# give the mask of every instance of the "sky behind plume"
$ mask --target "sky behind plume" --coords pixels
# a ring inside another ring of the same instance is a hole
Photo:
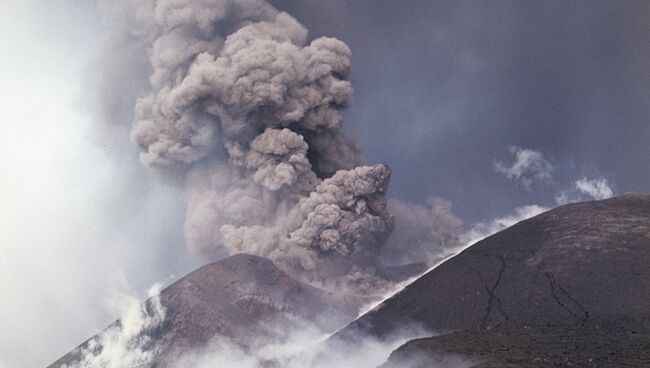
[[[650,4],[640,1],[411,1],[407,7],[402,1],[290,1],[273,1],[278,8],[288,11],[308,27],[314,37],[325,34],[341,38],[353,51],[352,83],[355,89],[353,103],[346,115],[346,126],[362,140],[366,162],[386,161],[392,168],[391,194],[421,202],[429,195],[437,195],[453,202],[455,212],[466,222],[481,221],[520,205],[535,203],[552,206],[555,192],[583,176],[605,178],[615,186],[616,193],[650,190],[649,146],[650,86],[650,48],[647,43],[650,32]],[[493,162],[509,159],[509,146],[540,151],[554,167],[555,184],[529,191],[523,186],[514,187],[502,174],[495,172]]]
[[[568,201],[631,191],[650,191],[650,123],[650,83],[650,4],[642,1],[411,1],[329,0],[277,0],[270,3],[290,13],[310,30],[310,38],[333,35],[348,44],[352,51],[352,105],[345,113],[345,129],[361,141],[366,163],[387,162],[393,171],[389,195],[424,204],[431,195],[451,201],[456,215],[467,225],[507,216],[515,208],[528,205],[551,207]],[[0,294],[6,296],[0,306],[0,368],[45,365],[112,320],[112,314],[102,309],[103,290],[125,279],[140,296],[151,283],[190,271],[197,264],[176,243],[182,242],[182,206],[173,187],[153,181],[139,163],[136,150],[126,141],[123,147],[103,143],[84,104],[84,74],[102,34],[93,1],[28,1],[8,0],[0,13],[0,178]],[[515,154],[524,150],[532,154],[534,165]]]

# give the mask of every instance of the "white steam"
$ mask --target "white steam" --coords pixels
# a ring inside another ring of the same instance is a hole
[[[494,165],[495,171],[504,175],[509,179],[516,183],[520,183],[525,189],[529,190],[532,184],[550,184],[557,188],[558,184],[553,177],[553,173],[555,169],[554,165],[547,160],[542,152],[530,149],[514,146],[510,146],[509,151],[513,158],[513,162],[509,164],[499,161],[495,161]],[[594,178],[583,177],[571,183],[572,187],[568,189],[557,190],[555,194],[555,203],[558,205],[590,200],[601,200],[613,197],[615,193],[607,179],[602,177]]]
[[[615,195],[614,191],[608,182],[605,178],[599,178],[591,179],[584,177],[582,179],[576,180],[572,189],[558,192],[555,197],[556,202],[558,205],[589,200],[601,200],[610,198]]]
[[[498,217],[487,222],[476,223],[472,228],[465,232],[462,237],[464,244],[471,245],[489,236],[507,228],[519,222],[537,215],[550,209],[548,208],[533,204],[515,208],[512,214],[502,217]]]
[[[169,367],[176,368],[210,368],[218,366],[244,368],[260,368],[272,366],[291,368],[333,368],[353,366],[367,368],[374,368],[385,362],[392,351],[408,340],[404,337],[391,338],[387,341],[380,341],[370,337],[365,337],[362,343],[352,351],[327,344],[327,335],[315,330],[307,330],[305,331],[294,331],[289,339],[280,343],[272,343],[257,349],[253,352],[244,350],[231,344],[220,342],[213,344],[206,349],[188,352],[177,358]],[[427,336],[425,335],[409,333],[408,336]]]
[[[115,329],[114,331],[106,331],[107,336],[92,343],[82,351],[83,361],[64,367],[69,368],[127,368],[138,367],[147,368],[159,365],[169,368],[207,368],[222,367],[255,368],[280,367],[291,368],[344,368],[352,366],[363,368],[375,368],[386,362],[392,352],[406,342],[414,338],[431,336],[432,334],[416,329],[405,329],[383,341],[370,336],[364,336],[354,348],[344,347],[328,342],[328,335],[314,329],[296,330],[291,332],[289,339],[269,343],[254,349],[245,349],[226,340],[216,340],[208,346],[200,349],[184,351],[178,355],[171,356],[164,362],[156,361],[154,354],[156,350],[155,344],[146,347],[133,345],[136,336],[127,331]],[[416,355],[410,358],[405,357],[399,361],[401,367],[419,367],[425,358],[427,362],[433,357]],[[468,366],[468,360],[458,360],[462,365],[439,364],[433,368],[453,367],[455,368]],[[141,316],[140,324],[153,316]],[[97,353],[99,349],[108,353]]]
[[[576,187],[580,192],[589,196],[596,200],[608,199],[614,196],[614,192],[609,185],[606,179],[602,178],[594,179],[581,178],[575,182]]]
[[[81,347],[75,353],[77,358],[73,363],[65,364],[61,368],[130,368],[134,367],[199,368],[227,367],[250,368],[284,367],[289,368],[342,368],[352,366],[363,368],[374,368],[386,362],[392,352],[407,341],[417,338],[431,336],[436,334],[414,326],[406,326],[381,340],[369,335],[359,336],[354,346],[342,346],[340,342],[328,340],[331,335],[310,324],[267,326],[283,329],[282,337],[267,337],[246,347],[240,345],[225,337],[216,336],[210,344],[192,349],[184,349],[170,353],[159,340],[153,338],[166,321],[167,312],[160,299],[160,284],[155,284],[148,292],[149,299],[142,305],[134,295],[120,294],[114,297],[111,307],[120,309],[120,319]],[[417,367],[431,360],[432,356],[401,357],[399,364],[403,367]],[[446,364],[443,356],[438,368],[459,366]],[[464,366],[469,360],[455,360]]]
[[[143,304],[133,295],[122,295],[114,300],[115,307],[121,309],[119,321],[110,326],[88,342],[79,353],[81,359],[70,364],[64,364],[62,368],[120,368],[149,367],[158,354],[155,343],[146,333],[161,325],[165,317],[165,309],[161,304],[159,296],[161,285],[156,283],[148,292],[149,300]]]
[[[553,165],[545,158],[542,152],[530,149],[523,148],[515,146],[509,146],[509,152],[513,159],[510,164],[499,161],[495,161],[494,165],[495,171],[504,175],[508,179],[522,184],[525,189],[530,189],[533,183],[546,183],[552,181],[552,173],[554,169]]]

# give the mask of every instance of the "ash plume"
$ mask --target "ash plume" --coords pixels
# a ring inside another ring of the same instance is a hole
[[[350,293],[380,293],[392,284],[381,276],[382,251],[396,223],[388,210],[385,195],[391,171],[386,165],[362,166],[360,145],[342,130],[343,111],[350,103],[353,88],[347,79],[351,65],[351,52],[346,44],[334,38],[322,37],[308,42],[308,32],[297,20],[260,0],[122,0],[100,2],[100,10],[111,33],[102,55],[118,58],[106,71],[124,70],[129,63],[119,59],[119,50],[125,48],[137,70],[146,70],[149,76],[148,85],[135,88],[124,78],[105,78],[100,92],[105,96],[129,95],[134,89],[145,91],[131,104],[109,99],[104,110],[131,108],[133,119],[130,137],[141,149],[140,158],[143,164],[169,176],[180,178],[185,188],[187,205],[185,225],[186,245],[195,253],[213,259],[240,252],[265,256],[296,277],[327,287],[345,288]],[[434,246],[430,240],[412,242],[411,248]],[[445,232],[455,232],[458,225],[454,216]],[[436,252],[415,250],[414,257],[432,254]],[[402,220],[397,228],[409,228]]]
[[[396,264],[401,264],[417,262],[424,260],[439,260],[445,257],[449,251],[457,248],[462,245],[462,221],[452,213],[452,203],[444,199],[436,197],[430,197],[427,201],[428,207],[392,198],[388,200],[388,209],[395,219],[393,230],[390,234],[382,251],[383,258],[387,263]]]

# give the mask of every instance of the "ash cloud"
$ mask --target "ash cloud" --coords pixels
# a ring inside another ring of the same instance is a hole
[[[407,203],[387,202],[385,195],[392,171],[384,164],[362,166],[359,143],[343,131],[343,111],[350,103],[353,88],[348,80],[352,54],[348,46],[335,38],[321,37],[308,41],[308,30],[286,13],[279,11],[262,0],[144,1],[100,1],[100,9],[111,32],[101,55],[116,55],[122,47],[130,52],[125,56],[133,61],[106,61],[108,74],[120,74],[117,79],[105,78],[100,85],[100,97],[132,96],[134,89],[140,92],[135,100],[107,98],[104,111],[119,110],[114,126],[127,127],[132,123],[130,138],[141,150],[140,161],[155,172],[183,183],[187,205],[184,228],[187,247],[195,253],[211,259],[242,252],[265,256],[296,277],[329,289],[335,288],[358,294],[383,294],[393,283],[380,276],[386,254],[394,261],[432,261],[437,248],[454,241],[460,222],[451,214],[449,204],[433,201],[431,214],[416,206],[415,215],[407,213]],[[121,72],[131,66],[148,74],[148,82],[133,89]],[[409,241],[407,256],[396,257],[394,242]],[[415,229],[418,234],[407,239],[406,232]],[[391,215],[389,206],[394,208],[398,216]]]

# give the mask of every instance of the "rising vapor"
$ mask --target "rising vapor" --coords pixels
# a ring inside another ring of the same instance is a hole
[[[509,152],[513,159],[513,162],[509,164],[499,161],[494,161],[494,167],[495,171],[502,174],[510,180],[521,184],[525,189],[529,190],[534,182],[541,184],[551,182],[554,168],[552,164],[545,158],[542,152],[530,149],[513,146],[509,146]]]

